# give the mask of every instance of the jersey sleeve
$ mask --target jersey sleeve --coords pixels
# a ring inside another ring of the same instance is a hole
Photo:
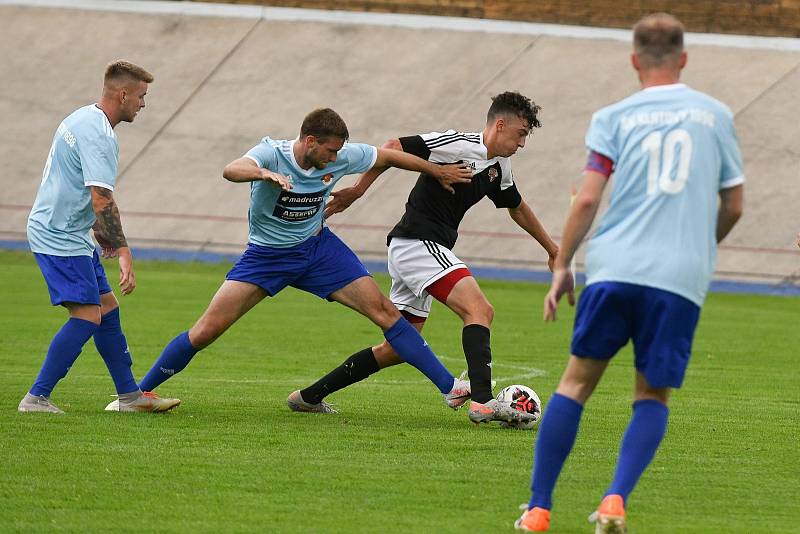
[[[619,156],[618,149],[614,140],[614,131],[613,124],[609,115],[601,110],[593,115],[585,140],[586,147],[590,153],[593,152],[604,156],[616,164]]]
[[[510,161],[506,158],[501,158],[499,162],[501,173],[501,179],[499,189],[490,191],[487,195],[497,208],[516,208],[522,203],[522,198],[513,180],[513,173],[511,168]]]
[[[374,166],[377,159],[377,148],[371,145],[358,143],[345,143],[342,149],[337,157],[345,156],[347,163],[347,169],[345,174],[356,174],[365,172]]]
[[[255,162],[259,167],[272,170],[274,171],[278,169],[278,153],[268,137],[264,137],[260,143],[249,150],[244,156],[245,157]]]
[[[408,136],[399,138],[403,151],[414,155],[423,159],[428,160],[431,154],[431,150],[427,146],[422,136],[420,135],[416,135],[412,136]]]
[[[479,133],[464,133],[451,129],[444,132],[435,132],[400,138],[400,141],[404,151],[411,153],[421,158],[436,163],[455,163],[463,160],[464,156],[473,152],[476,146],[481,144]]]
[[[117,161],[116,140],[103,132],[92,135],[77,137],[76,146],[80,161],[85,186],[97,186],[114,191],[117,174]]]
[[[742,184],[745,180],[743,169],[742,158],[733,120],[732,116],[725,116],[722,125],[719,137],[721,157],[720,190],[734,187]]]

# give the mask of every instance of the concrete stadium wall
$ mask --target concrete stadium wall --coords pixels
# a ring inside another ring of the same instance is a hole
[[[800,0],[718,0],[708,1],[686,0],[223,0],[228,3],[341,10],[411,13],[564,24],[606,27],[629,28],[644,14],[660,11],[667,11],[679,17],[690,31],[755,35],[799,37],[800,33]],[[201,0],[217,2],[221,0]]]
[[[229,252],[240,251],[246,241],[249,188],[222,180],[221,168],[264,137],[293,138],[305,113],[319,106],[333,106],[347,121],[354,140],[378,144],[396,136],[448,128],[481,130],[490,96],[506,89],[520,90],[544,106],[543,126],[512,161],[520,190],[555,237],[562,231],[571,185],[578,182],[584,158],[583,136],[592,112],[637,90],[636,78],[628,63],[629,43],[615,38],[591,39],[531,33],[499,33],[418,29],[343,22],[286,22],[261,18],[213,17],[0,6],[0,48],[12,51],[0,65],[4,82],[0,87],[0,239],[25,240],[25,224],[55,127],[67,113],[97,98],[105,63],[121,56],[145,66],[157,76],[137,122],[117,127],[121,150],[120,175],[116,193],[128,237],[134,246]],[[798,173],[800,47],[788,51],[692,44],[684,81],[725,101],[735,112],[748,177],[746,215],[720,250],[717,277],[795,285],[800,277],[800,254],[791,242],[800,227]],[[470,263],[542,270],[546,257],[536,243],[515,226],[506,213],[483,201],[466,216],[456,252]],[[331,225],[365,259],[385,258],[384,235],[399,218],[415,176],[391,170],[349,211],[330,219]]]

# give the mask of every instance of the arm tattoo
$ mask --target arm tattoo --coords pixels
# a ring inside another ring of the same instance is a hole
[[[96,211],[96,223],[95,227],[114,248],[127,247],[127,242],[123,232],[119,212],[110,190],[100,187],[93,187],[96,194],[105,200],[105,205],[100,209]]]

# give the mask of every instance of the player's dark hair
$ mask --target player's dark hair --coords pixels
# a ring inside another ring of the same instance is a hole
[[[541,123],[538,118],[538,114],[541,110],[541,106],[536,105],[532,100],[517,92],[508,91],[497,95],[492,98],[492,103],[487,114],[487,122],[491,122],[496,120],[502,116],[516,116],[526,121],[530,128],[537,128],[541,127]]]
[[[303,121],[300,132],[300,137],[311,135],[323,140],[327,138],[332,137],[345,140],[349,139],[349,133],[346,125],[344,121],[334,110],[327,108],[315,110],[308,114]]]
[[[634,51],[638,56],[643,67],[648,68],[658,67],[669,61],[677,61],[683,51],[683,40],[684,28],[681,22],[675,17],[666,13],[656,13],[643,17],[634,27]]]
[[[117,60],[107,65],[104,77],[104,83],[124,81],[126,79],[130,79],[147,83],[152,83],[154,79],[153,75],[143,68],[139,66],[124,60]]]

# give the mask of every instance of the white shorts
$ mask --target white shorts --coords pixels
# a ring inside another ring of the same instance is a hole
[[[392,281],[390,300],[398,309],[420,317],[427,317],[430,311],[433,297],[424,289],[449,273],[458,269],[466,268],[465,264],[449,249],[432,241],[392,237],[388,253],[388,268]]]

